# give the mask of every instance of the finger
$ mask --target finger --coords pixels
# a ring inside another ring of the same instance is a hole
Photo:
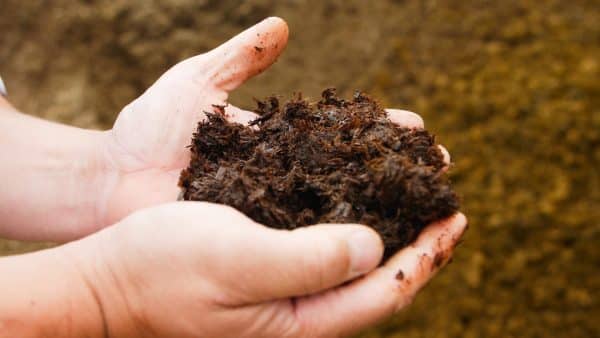
[[[259,233],[253,228],[253,235],[243,236],[243,242],[236,244],[237,250],[230,258],[234,260],[239,275],[247,276],[243,282],[233,286],[228,298],[233,300],[234,305],[250,304],[279,299],[312,294],[341,284],[375,269],[380,262],[383,252],[382,242],[378,234],[370,228],[360,225],[318,225],[286,231],[265,228]],[[252,259],[244,259],[248,254],[252,254]],[[250,273],[260,270],[260,274]]]
[[[386,109],[389,119],[394,123],[402,127],[413,128],[424,128],[424,120],[417,114],[406,110],[394,109]],[[444,171],[448,169],[451,159],[450,155],[446,148],[439,144],[438,146],[443,156],[443,160],[446,165],[444,168]]]
[[[450,164],[451,158],[449,153],[445,147],[441,145],[438,145],[438,147],[440,150],[442,154],[444,163],[445,163],[448,165]]]
[[[402,127],[411,128],[424,128],[424,122],[422,118],[417,114],[406,110],[394,109],[386,109],[389,119],[394,123]]]
[[[231,122],[240,123],[238,124],[247,125],[251,121],[257,118],[259,116],[253,112],[245,110],[235,106],[228,104],[225,109],[226,118]]]
[[[236,88],[250,78],[260,73],[274,63],[287,44],[289,31],[286,23],[282,18],[270,17],[241,33],[217,48],[204,55],[198,57],[202,63],[206,63],[209,81],[218,88],[228,92]]]
[[[297,299],[296,304],[296,310],[298,325],[304,332],[309,332],[315,336],[334,336],[352,333],[374,324],[409,304],[416,294],[449,259],[453,249],[466,228],[466,219],[463,214],[458,214],[453,217],[440,223],[431,225],[422,233],[414,244],[404,249],[394,256],[383,266],[363,278],[352,283],[326,292],[322,294],[309,296]]]
[[[442,154],[445,165],[442,169],[443,172],[445,172],[448,170],[451,163],[451,157],[448,151],[444,146],[440,145],[438,145],[438,147],[440,150]]]
[[[391,258],[384,267],[389,273],[393,274],[395,278],[402,286],[402,293],[397,306],[402,307],[408,304],[412,298],[437,272],[440,268],[446,264],[451,257],[454,248],[459,241],[466,228],[467,220],[463,214],[459,213],[451,218],[428,226],[419,236],[416,242],[403,250]]]
[[[2,77],[0,77],[0,94],[1,96],[5,96],[6,98],[7,94],[8,96],[6,88],[2,79]]]

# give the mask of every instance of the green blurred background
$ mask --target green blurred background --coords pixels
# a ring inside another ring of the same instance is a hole
[[[88,128],[109,128],[121,107],[141,93],[169,66],[184,58],[209,50],[246,27],[272,14],[286,18],[292,31],[289,46],[277,65],[233,94],[232,102],[250,109],[253,98],[301,91],[314,99],[325,86],[335,86],[346,95],[359,88],[381,99],[388,106],[412,110],[421,114],[453,156],[452,178],[463,199],[471,227],[453,262],[420,295],[409,309],[378,327],[363,333],[362,337],[600,337],[600,81],[600,4],[596,1],[333,1],[273,0],[227,1],[209,0],[119,1],[103,0],[71,1],[66,0],[38,1],[1,0],[0,8],[0,71],[8,85],[12,101],[23,111],[54,120]],[[14,254],[47,246],[0,240],[0,254]]]

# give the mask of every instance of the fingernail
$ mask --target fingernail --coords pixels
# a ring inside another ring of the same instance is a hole
[[[351,275],[354,277],[367,273],[376,267],[381,259],[383,252],[382,244],[380,238],[373,232],[366,230],[362,230],[354,233],[349,237],[348,243],[351,261]]]
[[[416,128],[423,128],[424,126],[424,122],[423,118],[419,115],[413,112],[409,111],[405,111],[409,117],[411,121],[411,126],[413,126]]]
[[[7,91],[1,76],[0,77],[0,95],[5,96],[7,96]]]
[[[441,145],[438,145],[438,148],[442,154],[444,163],[446,163],[446,165],[449,165],[451,161],[451,157],[450,154],[446,148]]]

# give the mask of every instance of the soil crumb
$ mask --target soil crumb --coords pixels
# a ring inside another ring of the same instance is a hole
[[[434,136],[425,130],[399,127],[389,120],[385,111],[377,102],[359,91],[349,101],[338,97],[334,88],[323,91],[321,100],[312,104],[299,95],[282,105],[275,96],[258,102],[257,119],[249,123],[252,128],[227,121],[223,107],[217,107],[216,113],[207,113],[208,119],[199,124],[192,141],[190,166],[182,171],[179,182],[184,200],[207,201],[233,206],[254,220],[270,227],[288,229],[319,223],[357,223],[369,225],[382,236],[385,246],[384,260],[414,240],[427,224],[451,216],[459,207],[458,199],[444,174],[443,156],[436,144]]]

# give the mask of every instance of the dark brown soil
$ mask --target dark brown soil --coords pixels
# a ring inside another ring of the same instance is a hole
[[[600,328],[600,273],[600,221],[600,53],[600,5],[594,0],[424,1],[304,0],[300,1],[250,0],[73,1],[69,0],[38,1],[0,0],[0,70],[13,103],[24,112],[85,128],[110,129],[118,112],[175,63],[211,49],[269,14],[284,17],[290,26],[290,43],[275,65],[231,94],[230,102],[245,109],[253,97],[302,89],[315,98],[323,87],[336,86],[342,95],[351,95],[353,87],[366,90],[386,107],[407,109],[419,113],[455,159],[450,174],[454,188],[464,199],[460,204],[471,225],[451,267],[440,272],[407,309],[359,336],[363,338],[408,338],[541,337],[586,338],[599,336]],[[38,244],[0,240],[0,256],[40,249]]]
[[[254,220],[271,227],[289,229],[319,223],[360,223],[369,225],[382,235],[385,245],[384,259],[411,242],[427,224],[452,215],[458,208],[458,200],[445,177],[443,157],[431,134],[423,129],[400,128],[392,123],[377,102],[358,91],[349,101],[337,97],[334,89],[326,89],[318,103],[310,103],[299,96],[282,106],[275,96],[259,102],[256,112],[261,116],[250,123],[254,128],[227,121],[223,113],[207,113],[208,120],[200,123],[192,141],[190,166],[182,172],[180,182],[185,200],[207,201],[230,205],[241,211]]]

